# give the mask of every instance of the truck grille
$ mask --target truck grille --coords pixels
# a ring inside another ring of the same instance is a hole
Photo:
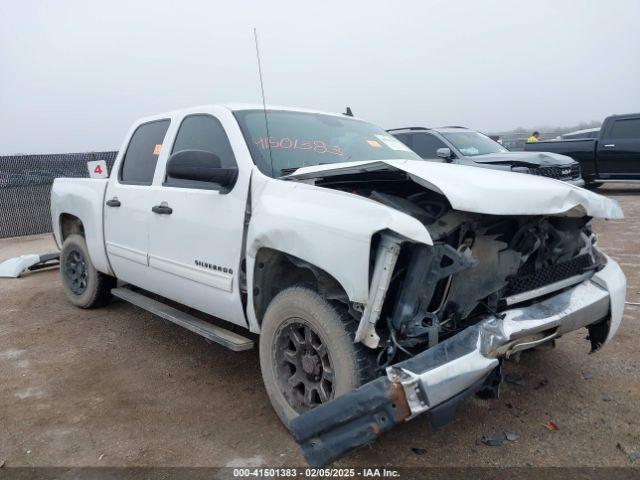
[[[542,269],[532,274],[512,277],[508,280],[503,296],[507,297],[539,288],[581,274],[594,265],[594,262],[590,254],[583,254],[563,263],[559,263]]]
[[[546,166],[534,168],[529,169],[531,174],[555,179],[575,179],[580,177],[581,173],[580,166],[579,164],[569,166],[565,167],[553,166]]]

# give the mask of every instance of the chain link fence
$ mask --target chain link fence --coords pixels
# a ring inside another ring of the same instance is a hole
[[[88,177],[87,162],[97,160],[105,160],[110,173],[117,151],[82,153],[0,156],[0,238],[11,237],[52,232],[50,213],[50,193],[53,180],[58,177]]]

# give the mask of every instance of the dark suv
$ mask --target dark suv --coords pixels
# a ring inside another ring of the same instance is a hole
[[[426,160],[440,162],[447,162],[486,168],[505,170],[542,176],[562,180],[577,186],[584,186],[584,181],[581,176],[580,165],[568,156],[545,152],[513,152],[484,134],[464,127],[450,126],[437,128],[411,127],[387,130],[394,136]]]

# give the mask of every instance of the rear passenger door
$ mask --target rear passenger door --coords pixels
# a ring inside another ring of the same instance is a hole
[[[170,122],[169,118],[141,124],[137,127],[131,136],[122,158],[112,174],[107,187],[104,210],[104,221],[106,248],[111,266],[117,277],[126,282],[142,287],[147,288],[149,220],[154,199],[152,195],[151,188],[158,159]]]
[[[201,182],[179,183],[166,177],[166,164],[158,186],[154,187],[154,205],[166,205],[165,213],[151,213],[149,236],[150,290],[170,299],[231,322],[246,325],[239,289],[240,265],[243,241],[244,223],[250,171],[240,168],[237,180],[231,188],[223,188],[213,183]],[[193,114],[182,118],[170,154],[185,150],[202,150],[214,153],[220,158],[223,167],[237,167],[235,156],[224,127],[219,118],[210,114]]]
[[[623,179],[640,180],[640,118],[614,118],[606,129],[598,143],[598,149],[597,154],[599,175],[604,179]]]

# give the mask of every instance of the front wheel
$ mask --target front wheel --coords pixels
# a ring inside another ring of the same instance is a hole
[[[291,287],[278,294],[271,302],[265,314],[260,335],[260,362],[264,384],[275,411],[286,426],[295,417],[342,394],[352,391],[373,378],[375,372],[373,352],[360,344],[353,344],[353,336],[356,326],[355,322],[346,312],[342,312],[313,290],[302,287]]]
[[[117,282],[115,278],[97,271],[91,261],[85,239],[81,235],[73,234],[64,240],[60,258],[60,268],[65,292],[71,303],[81,308],[93,308],[107,305],[111,299],[111,289],[115,287]]]

